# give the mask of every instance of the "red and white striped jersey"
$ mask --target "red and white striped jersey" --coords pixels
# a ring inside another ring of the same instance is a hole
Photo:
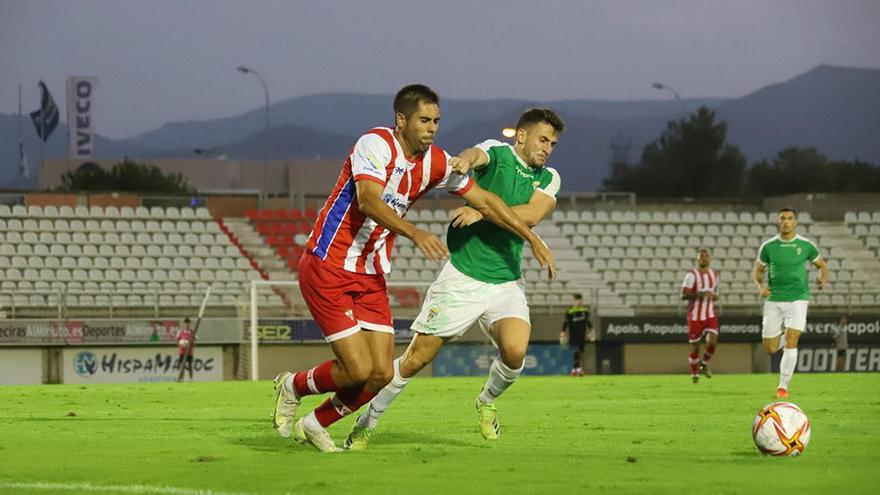
[[[355,182],[362,180],[374,181],[385,186],[381,199],[403,218],[413,203],[432,188],[444,188],[457,195],[465,194],[474,183],[468,175],[454,173],[448,163],[449,156],[441,148],[432,145],[413,162],[407,160],[399,143],[390,128],[377,127],[362,135],[352,149],[333,190],[321,210],[316,223],[307,241],[307,249],[324,261],[351,272],[371,274],[382,274],[391,271],[390,255],[396,235],[362,213],[357,200]]]
[[[682,285],[682,289],[686,289],[697,294],[704,293],[708,295],[698,297],[688,301],[688,320],[695,321],[703,321],[715,317],[715,303],[710,294],[717,292],[718,273],[710,269],[702,273],[699,269],[692,269],[686,273]]]

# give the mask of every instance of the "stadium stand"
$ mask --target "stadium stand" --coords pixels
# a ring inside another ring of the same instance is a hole
[[[9,317],[38,317],[70,315],[158,316],[168,311],[189,312],[199,304],[206,288],[212,285],[219,296],[212,303],[231,313],[244,296],[250,279],[294,280],[308,234],[317,216],[314,209],[248,209],[243,217],[212,218],[206,208],[31,207],[0,205],[0,309]],[[720,272],[721,310],[756,314],[761,307],[750,275],[760,243],[777,233],[773,214],[757,211],[696,211],[682,210],[559,210],[535,229],[555,252],[559,279],[551,283],[526,248],[523,272],[530,304],[538,312],[566,306],[572,293],[583,293],[600,315],[633,315],[642,312],[680,314],[683,310],[679,286],[686,270],[693,268],[697,247],[710,248],[713,268]],[[811,307],[874,311],[880,304],[880,212],[847,212],[842,222],[814,222],[807,211],[800,214],[798,232],[817,243],[831,270],[830,284],[825,291],[814,291]],[[441,265],[426,262],[408,238],[397,239],[394,268],[387,278],[396,285],[432,283]],[[445,239],[449,211],[444,209],[410,210],[407,219]],[[390,292],[393,306],[418,307],[420,292],[396,286]],[[291,307],[290,293],[261,294],[261,304]]]
[[[191,311],[199,305],[208,286],[213,286],[217,295],[212,304],[226,307],[243,295],[248,280],[262,277],[241,254],[206,209],[177,208],[53,207],[0,205],[0,269],[4,274],[0,296],[0,309],[9,317],[54,317],[83,315],[96,316],[159,316],[160,310]]]

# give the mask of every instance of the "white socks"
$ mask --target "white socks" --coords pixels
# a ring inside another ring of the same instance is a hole
[[[499,355],[495,359],[490,367],[488,379],[478,399],[484,403],[493,403],[495,399],[501,395],[507,388],[511,386],[523,370],[524,364],[519,369],[513,370],[506,366]]]
[[[410,379],[403,377],[400,373],[399,368],[400,358],[396,358],[393,362],[394,375],[391,382],[387,385],[368,403],[368,407],[366,411],[358,417],[357,422],[362,427],[375,428],[378,421],[381,416],[394,400],[403,390],[409,382]]]
[[[798,348],[787,348],[783,350],[783,354],[780,363],[780,379],[778,388],[787,389],[797,364]]]

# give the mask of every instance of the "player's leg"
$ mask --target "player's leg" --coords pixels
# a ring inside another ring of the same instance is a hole
[[[575,376],[579,377],[584,375],[584,372],[582,368],[582,361],[585,349],[585,342],[582,338],[576,348],[577,354],[577,358],[575,364]]]
[[[784,344],[783,335],[784,324],[783,311],[783,303],[777,302],[766,301],[763,308],[762,325],[762,344],[765,350],[768,354],[772,354],[779,350]]]
[[[402,356],[393,361],[393,376],[390,382],[371,399],[366,409],[357,419],[344,443],[344,448],[354,450],[361,450],[365,449],[377,425],[380,418],[404,389],[412,378],[434,359],[444,343],[444,339],[435,336],[416,333],[407,349]]]
[[[571,329],[569,331],[569,344],[572,350],[573,359],[572,360],[572,369],[570,375],[573,376],[582,376],[583,372],[582,371],[581,362],[585,345],[585,332],[581,332]]]
[[[448,262],[436,280],[428,290],[420,312],[412,324],[415,335],[410,345],[401,357],[394,361],[392,381],[370,402],[367,410],[359,416],[346,442],[346,447],[354,449],[364,449],[371,436],[379,418],[406,386],[411,378],[433,360],[446,340],[457,338],[464,334],[483,313],[486,306],[484,301],[488,294],[482,282],[476,281],[460,273]]]
[[[690,343],[690,351],[688,357],[689,368],[692,381],[695,384],[699,382],[699,355],[700,345],[699,341]]]
[[[707,327],[704,331],[705,339],[705,346],[703,354],[700,360],[699,371],[707,378],[712,378],[712,373],[708,363],[714,355],[718,337],[718,329],[717,320],[713,318],[710,321]]]
[[[192,353],[191,353],[189,354],[188,354],[186,362],[187,362],[187,369],[189,376],[190,380],[193,381],[193,365],[194,357]]]
[[[372,367],[366,379],[362,384],[341,388],[322,403],[310,414],[322,428],[326,428],[346,416],[357,410],[371,399],[391,380],[394,339],[393,333],[378,331],[363,331],[362,333],[368,344],[368,351]]]
[[[836,349],[836,363],[835,370],[838,372],[842,372],[846,370],[846,349]]]
[[[495,358],[490,366],[489,375],[480,395],[476,398],[475,403],[478,413],[481,434],[488,440],[495,440],[499,437],[501,430],[497,415],[496,399],[500,396],[512,385],[522,372],[531,329],[529,321],[516,317],[507,317],[490,324],[487,332],[499,349],[499,355]]]
[[[788,397],[788,390],[790,382],[796,367],[798,354],[798,344],[800,336],[806,326],[806,317],[808,304],[807,301],[794,301],[786,304],[786,312],[784,321],[785,329],[784,337],[785,341],[782,358],[780,361],[780,378],[777,393],[777,397]]]
[[[703,330],[701,323],[702,322],[690,320],[687,320],[688,330],[688,341],[690,345],[690,348],[688,356],[688,361],[691,378],[693,383],[696,384],[699,382],[699,358],[700,342]]]
[[[361,331],[362,326],[355,313],[355,296],[363,277],[327,266],[313,255],[306,253],[301,260],[299,284],[304,299],[312,315],[331,347],[336,358],[323,362],[310,369],[296,373],[284,372],[275,377],[275,407],[273,411],[273,426],[284,439],[291,435],[294,417],[302,396],[324,393],[361,385],[366,382],[372,372],[373,366],[368,338]]]

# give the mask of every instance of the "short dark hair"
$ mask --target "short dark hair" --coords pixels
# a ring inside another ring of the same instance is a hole
[[[798,211],[793,208],[789,207],[784,207],[779,210],[778,215],[784,212],[792,212],[794,215],[796,219],[798,215]]]
[[[553,111],[547,108],[530,108],[523,113],[516,125],[516,129],[520,129],[533,124],[546,123],[554,128],[557,133],[561,133],[564,131],[565,125],[561,118]]]
[[[395,114],[400,113],[408,117],[417,110],[420,102],[430,103],[439,105],[439,98],[436,92],[427,86],[422,84],[412,84],[404,87],[399,90],[394,99],[393,107]]]
[[[573,295],[574,299],[582,300],[583,298],[582,294],[580,293],[576,293]]]
[[[190,319],[191,318],[187,317],[184,319],[184,323],[190,323]]]

